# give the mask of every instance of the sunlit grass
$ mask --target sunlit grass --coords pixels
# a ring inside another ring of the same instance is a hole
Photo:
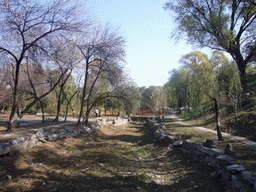
[[[210,139],[217,140],[217,132],[215,136],[214,134],[201,131],[191,126],[191,127],[186,126],[179,124],[175,122],[175,119],[168,119],[166,118],[165,122],[167,129],[168,132],[173,132],[178,134],[182,136],[183,139],[188,140],[195,142],[203,142],[207,139]]]

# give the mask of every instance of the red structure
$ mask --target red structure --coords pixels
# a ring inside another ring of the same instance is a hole
[[[161,115],[163,114],[159,111],[156,112],[151,109],[142,109],[138,111],[137,110],[135,114],[137,115],[152,116],[157,115]]]

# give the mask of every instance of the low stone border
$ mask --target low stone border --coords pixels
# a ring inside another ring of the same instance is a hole
[[[154,131],[155,141],[162,142],[168,144],[171,149],[174,146],[181,146],[183,143],[182,138],[178,135],[174,133],[168,133],[164,130],[166,130],[166,127],[162,119],[163,118],[158,117],[156,118],[151,118],[148,122],[149,125],[152,130]]]
[[[155,139],[159,142],[164,142],[168,144],[168,147],[172,148],[174,146],[178,147],[179,145],[182,152],[191,155],[194,159],[206,164],[214,168],[216,170],[210,175],[216,178],[220,178],[227,183],[228,191],[256,191],[256,178],[251,176],[251,172],[248,171],[242,166],[233,158],[225,154],[223,150],[219,150],[212,148],[206,147],[209,140],[204,143],[199,143],[191,142],[187,140],[183,142],[180,136],[173,134],[164,132],[166,128],[161,118],[155,118],[157,119],[152,119],[148,121],[148,123],[151,129],[154,130]]]
[[[28,136],[25,136],[9,140],[8,142],[2,143],[0,145],[0,156],[2,155],[15,153],[17,151],[29,149],[42,143],[44,143],[48,141],[51,141],[62,138],[69,138],[74,137],[79,135],[83,136],[87,136],[93,132],[95,127],[113,125],[124,125],[129,123],[129,119],[119,119],[111,121],[106,121],[106,119],[97,120],[96,124],[92,124],[88,127],[82,126],[76,130],[71,128],[72,127],[65,127],[64,129],[48,127],[49,128],[43,128],[37,129],[35,134],[32,134]],[[30,131],[29,129],[28,132]]]

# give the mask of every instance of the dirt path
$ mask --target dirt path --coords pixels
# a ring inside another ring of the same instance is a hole
[[[230,139],[236,141],[241,142],[248,147],[254,150],[256,150],[256,142],[251,141],[246,138],[238,136],[233,135],[228,133],[223,133],[222,131],[222,136]],[[189,124],[182,121],[184,120],[179,118],[178,117],[173,115],[174,116],[168,116],[168,118],[175,119],[176,121],[176,123],[186,126],[191,127],[193,127],[202,131],[209,132],[215,134],[216,134],[216,130],[214,130],[198,126]]]
[[[214,170],[206,166],[194,161],[188,157],[183,155],[179,149],[168,149],[167,146],[158,144],[153,142],[153,134],[147,125],[140,123],[134,123],[126,126],[113,126],[97,128],[91,136],[64,139],[46,143],[22,153],[7,157],[0,157],[0,191],[104,191],[189,191],[225,191],[222,185],[217,181],[209,177]],[[11,180],[1,180],[1,179],[7,175],[13,176]]]

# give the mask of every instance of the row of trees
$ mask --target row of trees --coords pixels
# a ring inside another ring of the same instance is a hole
[[[79,98],[80,111],[77,124],[79,124],[84,114],[84,122],[88,124],[88,119],[90,112],[97,104],[109,98],[114,98],[113,100],[123,101],[127,109],[132,107],[133,97],[136,98],[135,85],[126,73],[124,69],[125,57],[125,40],[114,30],[108,25],[104,27],[94,22],[90,16],[85,14],[86,10],[84,6],[77,1],[64,0],[44,1],[7,0],[0,4],[1,11],[0,24],[1,28],[0,33],[0,49],[1,59],[0,63],[1,83],[1,109],[11,103],[12,104],[8,127],[8,131],[12,131],[14,114],[17,112],[19,119],[33,107],[40,106],[44,118],[44,107],[51,101],[55,100],[57,103],[57,112],[55,120],[57,121],[60,114],[60,108],[65,99],[67,113],[69,108],[73,111],[72,103],[75,97]],[[83,109],[86,105],[86,111]]]
[[[167,107],[167,97],[166,90],[161,86],[151,86],[147,88],[146,87],[142,87],[138,88],[140,98],[139,103],[137,106],[139,109],[152,109],[153,111],[157,111],[162,109],[163,107]]]
[[[183,56],[180,61],[183,67],[171,71],[169,80],[163,88],[163,94],[167,94],[167,105],[171,107],[180,110],[184,108],[202,112],[212,108],[216,115],[216,125],[219,139],[223,139],[220,132],[219,109],[230,112],[230,108],[234,113],[234,117],[237,121],[237,113],[239,108],[255,106],[255,73],[256,39],[256,12],[255,1],[247,0],[222,0],[218,1],[206,0],[172,0],[164,4],[164,9],[172,11],[174,20],[177,24],[177,28],[173,31],[172,38],[179,39],[186,37],[187,42],[195,47],[200,48],[207,47],[214,51],[210,59],[206,54],[196,51]],[[149,88],[142,93],[142,101],[148,105],[155,106],[152,92],[156,93],[158,91]],[[231,56],[234,61],[229,61],[222,52],[225,52]]]
[[[219,105],[227,101],[236,114],[240,103],[246,106],[254,100],[254,88],[256,44],[255,25],[256,13],[255,2],[248,0],[224,0],[216,1],[208,0],[204,1],[198,0],[176,0],[166,3],[164,8],[175,12],[175,21],[179,24],[172,37],[180,38],[186,36],[189,43],[199,47],[206,47],[216,50],[210,58],[201,52],[193,52],[182,57],[180,61],[182,68],[171,71],[169,80],[164,87],[156,86],[137,88],[125,72],[124,66],[125,60],[125,41],[119,34],[108,25],[104,27],[96,24],[90,16],[85,14],[86,10],[84,6],[77,1],[64,0],[44,1],[5,0],[0,5],[1,12],[0,23],[0,52],[1,56],[0,67],[1,92],[0,96],[1,108],[12,104],[8,128],[11,132],[15,112],[17,112],[20,119],[27,112],[33,108],[41,108],[42,114],[51,101],[56,101],[56,121],[58,121],[62,105],[66,105],[66,115],[69,110],[74,111],[74,104],[79,107],[78,125],[82,119],[87,123],[90,112],[95,106],[102,106],[106,109],[112,106],[129,110],[133,108],[150,108],[155,110],[168,106],[179,108],[184,107],[201,110],[208,101],[213,101],[216,115],[217,128],[219,131]],[[222,54],[223,50],[233,58],[234,62],[230,61]],[[221,138],[220,131],[218,137]]]
[[[202,108],[204,103],[207,103],[207,99],[214,101],[218,136],[220,140],[222,139],[220,131],[219,116],[219,103],[226,100],[232,103],[236,117],[239,101],[241,102],[243,107],[251,105],[255,97],[254,89],[251,85],[255,84],[255,68],[252,76],[249,69],[255,64],[256,58],[256,4],[254,0],[220,0],[216,1],[208,0],[173,0],[168,2],[164,6],[165,9],[174,12],[174,17],[177,27],[172,36],[178,39],[186,37],[188,43],[200,48],[207,47],[211,49],[228,53],[233,59],[236,65],[228,61],[221,52],[214,52],[210,59],[205,54],[198,52],[193,52],[182,57],[180,61],[183,66],[181,69],[172,71],[169,81],[166,85],[172,95],[171,103],[177,103],[179,108],[185,105],[189,109],[191,105],[193,109]]]
[[[235,63],[228,60],[222,52],[215,51],[210,58],[205,54],[199,51],[195,51],[183,56],[180,60],[182,66],[180,69],[171,71],[169,80],[165,86],[168,91],[169,96],[168,98],[171,106],[180,109],[185,106],[187,110],[191,110],[199,113],[206,112],[212,109],[216,115],[216,127],[220,141],[222,138],[220,130],[219,108],[220,108],[229,112],[233,111],[235,119],[236,121],[238,109],[241,105],[242,88],[239,79],[239,72]]]
[[[256,57],[256,10],[255,1],[249,0],[221,0],[217,1],[207,0],[173,0],[166,3],[163,7],[167,10],[171,10],[175,13],[174,17],[178,27],[173,33],[173,37],[179,39],[185,36],[187,39],[188,43],[198,47],[207,47],[214,50],[224,51],[230,55],[236,63],[239,71],[243,95],[243,103],[244,105],[248,104],[248,95],[250,91],[248,88],[247,67],[253,62],[255,62]]]

